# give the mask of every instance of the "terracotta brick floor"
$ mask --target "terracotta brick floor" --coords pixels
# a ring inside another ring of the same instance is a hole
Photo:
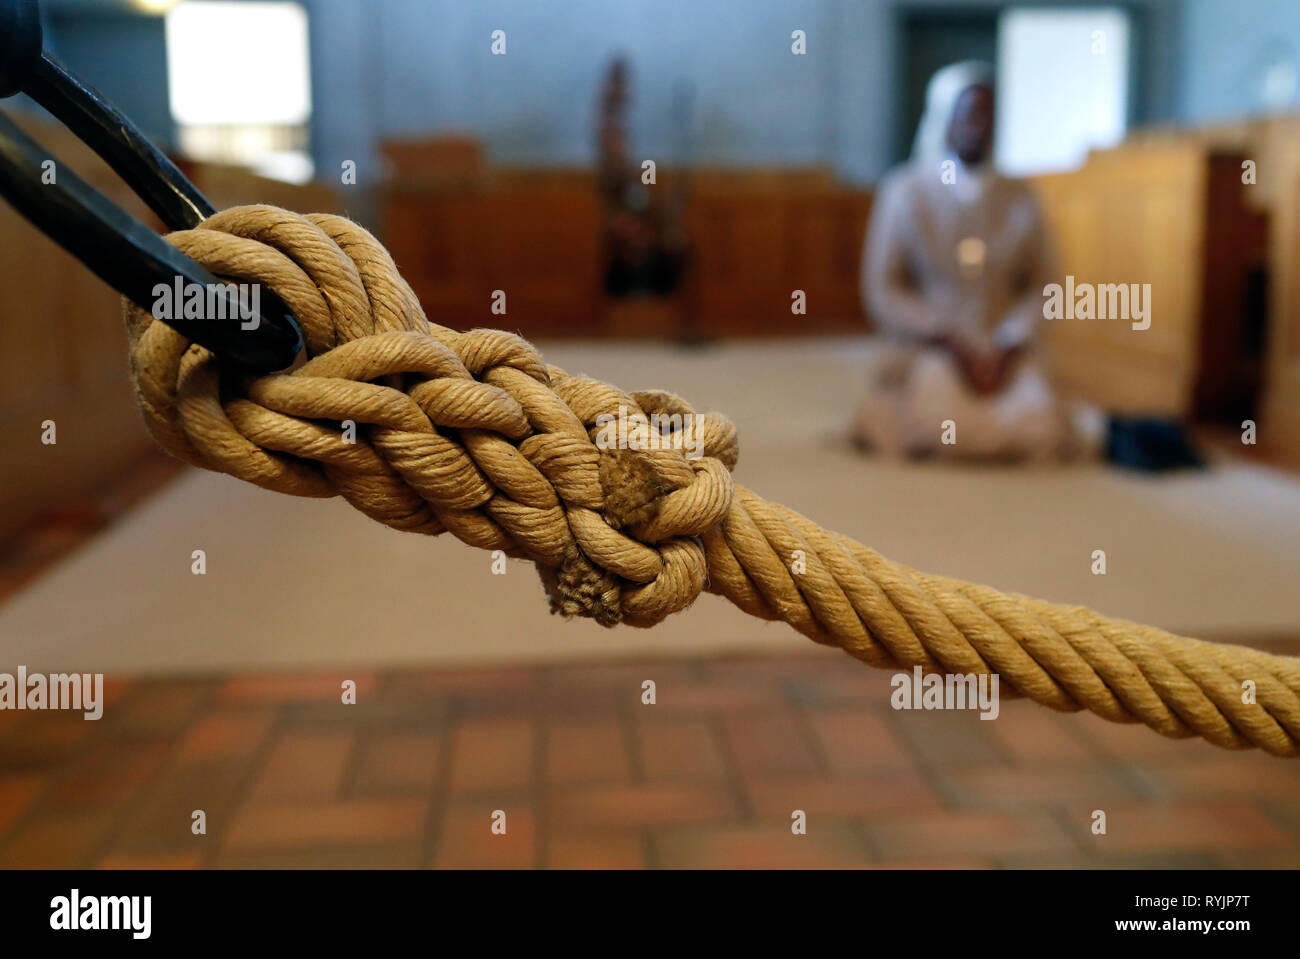
[[[1300,763],[1163,739],[1149,731],[1010,700],[991,723],[971,714],[891,711],[887,676],[838,654],[815,651],[781,658],[494,669],[110,681],[102,720],[51,712],[0,712],[0,867],[957,867],[1300,867]],[[793,811],[806,814],[807,835],[791,833]],[[357,704],[342,703],[343,681],[356,682]],[[206,835],[190,832],[195,809],[206,814]],[[656,682],[656,703],[641,703],[644,680]],[[1106,813],[1106,835],[1090,831],[1096,809]],[[505,820],[505,835],[493,834],[494,816]]]

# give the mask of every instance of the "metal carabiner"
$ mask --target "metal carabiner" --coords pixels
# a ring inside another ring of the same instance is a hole
[[[291,311],[270,289],[260,290],[255,311],[230,282],[215,276],[63,166],[4,115],[0,113],[0,192],[16,210],[120,293],[156,316],[156,287],[195,284],[223,302],[212,312],[216,318],[186,319],[178,312],[158,318],[191,340],[256,372],[269,372],[290,366],[302,347],[301,331]],[[44,51],[38,0],[0,0],[0,99],[24,92],[58,119],[110,165],[122,180],[173,230],[191,229],[217,211],[198,189],[115,107]],[[43,178],[47,162],[56,162],[55,184]]]

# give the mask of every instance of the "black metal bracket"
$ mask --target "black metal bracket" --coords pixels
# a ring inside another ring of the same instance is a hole
[[[102,195],[27,136],[7,117],[0,113],[0,192],[15,209],[119,292],[193,341],[258,373],[289,367],[302,347],[301,331],[289,308],[269,289],[259,289],[257,309],[226,280],[218,278]],[[198,189],[115,107],[44,51],[37,0],[0,0],[0,98],[25,93],[56,117],[109,164],[128,186],[173,230],[191,229],[217,211]],[[170,302],[172,315],[159,315],[157,288],[161,284],[173,289],[178,280],[189,288],[195,283],[210,293],[205,302],[220,301],[211,317],[185,319],[176,302]]]

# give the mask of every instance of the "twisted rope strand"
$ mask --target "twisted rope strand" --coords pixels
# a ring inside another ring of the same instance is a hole
[[[160,446],[189,463],[294,496],[341,496],[365,514],[393,528],[435,535],[449,531],[464,542],[535,562],[555,612],[645,628],[688,606],[704,589],[722,595],[748,614],[787,623],[816,642],[835,646],[876,667],[999,675],[1010,692],[1063,712],[1085,709],[1114,722],[1140,722],[1173,739],[1198,736],[1227,749],[1259,747],[1279,757],[1300,755],[1300,659],[1177,636],[1161,630],[907,568],[731,482],[739,447],[734,425],[716,413],[698,414],[676,395],[657,391],[632,393],[546,365],[530,343],[495,329],[460,332],[430,323],[381,243],[347,219],[252,206],[230,209],[166,239],[217,275],[270,287],[289,305],[303,326],[308,360],[292,372],[252,378],[125,301],[133,385],[147,425]],[[596,441],[602,419],[621,413],[648,431],[638,449],[606,449]],[[685,456],[681,434],[658,424],[689,416],[704,455]],[[1243,683],[1255,685],[1255,702],[1243,702]]]

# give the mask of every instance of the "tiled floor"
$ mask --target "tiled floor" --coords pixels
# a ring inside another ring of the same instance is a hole
[[[1164,739],[1142,727],[1116,726],[1086,715],[1061,715],[1022,701],[1003,702],[1001,717],[989,723],[970,713],[895,712],[889,708],[888,674],[868,669],[837,653],[789,657],[625,665],[111,682],[104,718],[94,723],[68,713],[0,711],[0,867],[938,867],[1300,867],[1300,763]],[[344,680],[356,682],[356,705],[341,702]],[[795,809],[806,814],[806,836],[791,832]],[[206,835],[191,832],[196,809],[206,816]],[[655,682],[655,704],[642,703],[644,681]],[[1106,835],[1091,831],[1098,809],[1106,815]]]

